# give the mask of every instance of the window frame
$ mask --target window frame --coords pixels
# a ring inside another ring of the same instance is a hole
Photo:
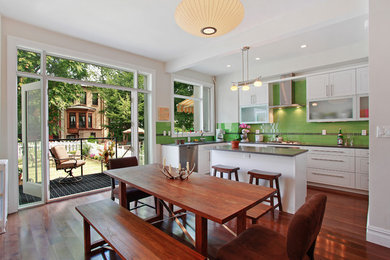
[[[93,115],[92,113],[88,113],[87,116],[87,128],[93,128]]]
[[[95,92],[92,92],[92,106],[99,106],[99,94]],[[95,100],[96,100],[96,104],[95,105]],[[96,96],[96,99],[95,98]]]
[[[185,133],[180,132],[176,133],[175,131],[174,114],[176,109],[174,103],[175,98],[180,98],[192,100],[196,101],[200,101],[201,114],[200,117],[201,131],[203,131],[204,118],[203,103],[203,88],[209,88],[210,90],[209,104],[210,112],[209,120],[210,130],[206,132],[203,132],[204,136],[215,136],[215,119],[214,92],[215,88],[214,85],[208,82],[204,82],[199,80],[192,79],[176,75],[173,75],[171,82],[171,119],[170,117],[171,123],[171,137],[181,137],[200,136],[202,133],[198,132],[183,132]],[[200,87],[200,94],[201,98],[192,97],[180,95],[174,93],[174,83],[177,82]]]
[[[68,128],[71,129],[76,129],[77,127],[77,113],[75,112],[68,112]],[[74,126],[71,124],[72,120],[71,121],[71,116],[74,116]]]

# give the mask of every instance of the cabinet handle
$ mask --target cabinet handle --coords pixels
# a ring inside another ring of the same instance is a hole
[[[346,178],[344,176],[338,175],[326,174],[322,173],[312,172],[313,175],[327,176],[341,178]]]
[[[333,151],[319,150],[311,150],[313,151],[320,152],[335,153],[344,153],[346,152],[340,151]]]
[[[330,96],[333,96],[334,94],[334,86],[335,85],[331,84],[331,89],[330,87],[331,92]]]
[[[330,86],[326,85],[326,96],[329,96],[328,91],[329,93],[328,88]]]
[[[339,160],[325,159],[316,158],[312,158],[312,160],[324,161],[337,162],[345,162],[343,160]]]

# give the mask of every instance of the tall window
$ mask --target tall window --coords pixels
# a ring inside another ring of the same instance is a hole
[[[96,105],[97,106],[98,105],[99,97],[98,93],[92,93],[92,105]]]
[[[79,128],[85,128],[86,126],[86,114],[84,113],[79,113]]]
[[[88,128],[92,128],[92,114],[88,114]]]
[[[211,133],[212,129],[212,119],[213,121],[212,112],[212,103],[211,101],[213,88],[201,85],[191,84],[179,81],[174,81],[174,119],[173,117],[174,125],[174,133],[198,133],[202,132],[207,133]]]
[[[69,128],[76,128],[76,113],[69,113]]]
[[[87,103],[87,93],[86,92],[82,92],[80,95],[80,104],[86,105]]]

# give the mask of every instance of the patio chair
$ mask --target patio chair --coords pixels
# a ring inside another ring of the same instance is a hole
[[[78,182],[82,180],[82,177],[76,177],[74,176],[72,170],[82,166],[86,163],[84,160],[78,159],[76,157],[68,155],[65,146],[61,145],[57,145],[59,146],[51,147],[50,152],[55,162],[56,168],[56,170],[63,170],[67,173],[66,177],[60,179],[58,183],[69,183],[69,182],[73,183]]]
[[[157,211],[157,203],[158,203],[156,198],[154,198],[155,208],[147,204],[140,202],[141,206],[138,206],[138,200],[151,196],[151,195],[131,186],[127,185],[126,190],[127,205],[127,209],[130,210],[136,209],[143,206],[147,206],[153,208]],[[137,157],[133,156],[134,157],[129,157],[113,159],[110,159],[108,163],[108,169],[116,169],[120,168],[138,166],[138,162]],[[111,199],[115,201],[115,198],[119,199],[119,187],[116,186],[114,178],[111,178],[111,182],[112,186],[111,191]],[[130,202],[135,201],[135,207],[130,209]]]

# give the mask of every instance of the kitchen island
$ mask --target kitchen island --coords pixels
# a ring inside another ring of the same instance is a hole
[[[224,145],[210,148],[210,166],[220,164],[240,167],[240,181],[248,182],[249,179],[246,173],[250,170],[254,169],[281,173],[280,182],[280,187],[283,207],[286,212],[294,213],[304,204],[306,197],[306,160],[307,162],[306,154],[307,150],[296,148],[267,146],[269,147],[253,147],[241,146],[238,148],[232,148],[231,145]],[[268,183],[259,183],[262,185],[270,185]]]

